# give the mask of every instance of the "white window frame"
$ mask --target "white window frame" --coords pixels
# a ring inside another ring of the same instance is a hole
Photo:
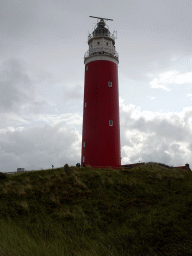
[[[112,82],[110,81],[108,81],[108,87],[112,87]]]
[[[83,147],[85,147],[85,140],[83,143]]]
[[[113,126],[113,120],[109,120],[109,126]]]
[[[83,156],[83,164],[85,161],[85,156]]]
[[[88,69],[88,64],[86,67],[86,72]]]
[[[86,101],[84,107],[86,108],[87,107],[87,103]]]

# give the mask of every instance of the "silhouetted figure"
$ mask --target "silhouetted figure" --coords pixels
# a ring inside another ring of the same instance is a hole
[[[64,167],[64,173],[68,175],[69,175],[69,168],[68,164],[65,164]]]

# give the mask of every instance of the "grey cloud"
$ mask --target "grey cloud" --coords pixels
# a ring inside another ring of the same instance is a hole
[[[0,31],[3,36],[3,42],[1,54],[6,57],[10,54],[23,54],[22,58],[29,57],[30,61],[37,65],[42,69],[46,61],[46,69],[57,72],[61,75],[74,77],[74,60],[77,65],[81,65],[80,58],[82,58],[84,53],[87,49],[85,42],[87,35],[87,30],[91,30],[92,25],[96,20],[90,19],[91,24],[86,23],[91,10],[98,13],[112,15],[114,19],[114,23],[108,22],[110,30],[113,31],[113,27],[118,30],[117,50],[120,55],[120,64],[129,78],[136,80],[150,80],[147,76],[148,73],[155,74],[170,69],[173,65],[171,58],[176,55],[178,57],[192,55],[191,46],[192,37],[190,25],[192,21],[191,12],[191,2],[186,0],[181,2],[176,0],[169,1],[147,0],[145,2],[139,1],[120,1],[119,6],[116,1],[111,1],[109,6],[108,1],[99,1],[89,4],[89,2],[84,0],[81,2],[76,1],[74,2],[55,0],[57,1],[39,1],[35,0],[23,1],[11,1],[1,1],[0,6],[3,14],[2,21],[0,25]],[[85,10],[78,12],[82,5],[86,6]],[[62,71],[61,65],[65,65],[65,70]],[[107,13],[101,10],[100,5]]]
[[[73,128],[67,127],[66,122],[62,122],[54,126],[46,125],[42,127],[30,128],[29,129],[10,131],[4,132],[3,136],[0,136],[0,153],[1,171],[13,171],[19,167],[23,167],[29,170],[29,169],[51,168],[52,163],[56,167],[62,166],[66,163],[70,164],[70,165],[74,164],[80,160],[80,144],[79,135],[77,131]]]
[[[192,40],[192,35],[190,25],[192,23],[191,8],[191,1],[179,1],[147,1],[143,2],[139,1],[131,1],[129,8],[124,7],[124,12],[128,12],[125,19],[125,13],[121,14],[120,19],[121,24],[118,31],[117,49],[120,55],[120,62],[121,66],[126,66],[127,68],[126,72],[129,77],[136,80],[147,79],[145,74],[156,74],[167,71],[167,69],[172,69],[173,66],[180,63],[182,57],[187,58],[192,55],[192,50],[191,46]],[[174,64],[171,59],[176,56],[178,59]]]
[[[132,158],[131,156],[131,163],[139,162],[138,161],[139,158],[140,160],[140,162],[158,162],[170,165],[174,164],[173,163],[171,156],[168,154],[159,150],[153,149],[150,150],[152,151],[147,153],[145,152],[136,153]]]
[[[51,83],[52,78],[48,72],[48,74],[36,77],[32,77],[29,75],[29,71],[25,69],[26,63],[21,59],[11,58],[1,64],[0,75],[0,109],[1,117],[5,113],[9,114],[10,119],[13,114],[20,115],[20,119],[26,116],[33,115],[37,115],[41,113],[47,114],[48,113],[55,113],[54,108],[48,103],[48,99],[52,97],[54,89]]]
[[[189,120],[191,117],[188,113],[191,111],[189,110],[184,111],[184,118],[179,117],[179,114],[174,113],[168,116],[164,115],[156,114],[155,117],[150,120],[147,120],[144,115],[137,119],[132,118],[131,114],[135,109],[132,107],[127,110],[123,110],[122,107],[120,111],[121,121],[121,136],[122,156],[125,160],[128,158],[130,163],[133,163],[137,161],[153,161],[165,163],[171,165],[183,165],[188,162],[192,164],[191,160],[192,154],[192,148],[190,139],[192,135],[191,129],[189,125]],[[126,132],[128,132],[128,136],[126,136]],[[181,146],[184,145],[184,148]]]
[[[77,85],[78,86],[73,87],[75,88],[69,89],[66,87],[63,91],[63,99],[66,101],[82,101],[83,95],[83,86]]]
[[[188,148],[192,153],[192,143],[189,143]]]
[[[23,104],[25,104],[31,101],[32,101],[32,97],[34,93],[34,88],[32,84],[32,82],[29,76],[25,71],[21,63],[21,61],[12,58],[5,62],[1,64],[0,79],[0,111],[6,112],[13,111],[17,112]]]
[[[169,141],[173,140],[182,141],[186,139],[190,134],[191,133],[189,129],[181,124],[176,122],[172,124],[172,119],[170,116],[170,120],[159,118],[161,117],[156,117],[152,120],[147,120],[143,117],[141,117],[137,120],[131,120],[129,126],[131,130],[135,129],[141,132],[154,133],[159,137],[157,138],[165,138]]]
[[[3,112],[5,113],[0,113],[0,121],[1,119],[0,125],[0,129],[3,129],[7,127],[16,127],[26,125],[28,124],[28,120],[27,120],[22,116],[17,113],[13,113]]]

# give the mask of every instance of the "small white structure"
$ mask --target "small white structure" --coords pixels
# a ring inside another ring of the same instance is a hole
[[[17,173],[20,172],[25,172],[25,168],[17,168]]]

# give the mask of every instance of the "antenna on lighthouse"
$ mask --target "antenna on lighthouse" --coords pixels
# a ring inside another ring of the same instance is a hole
[[[113,21],[113,19],[104,18],[92,16],[90,16],[88,17],[101,19],[105,20],[109,20]]]

